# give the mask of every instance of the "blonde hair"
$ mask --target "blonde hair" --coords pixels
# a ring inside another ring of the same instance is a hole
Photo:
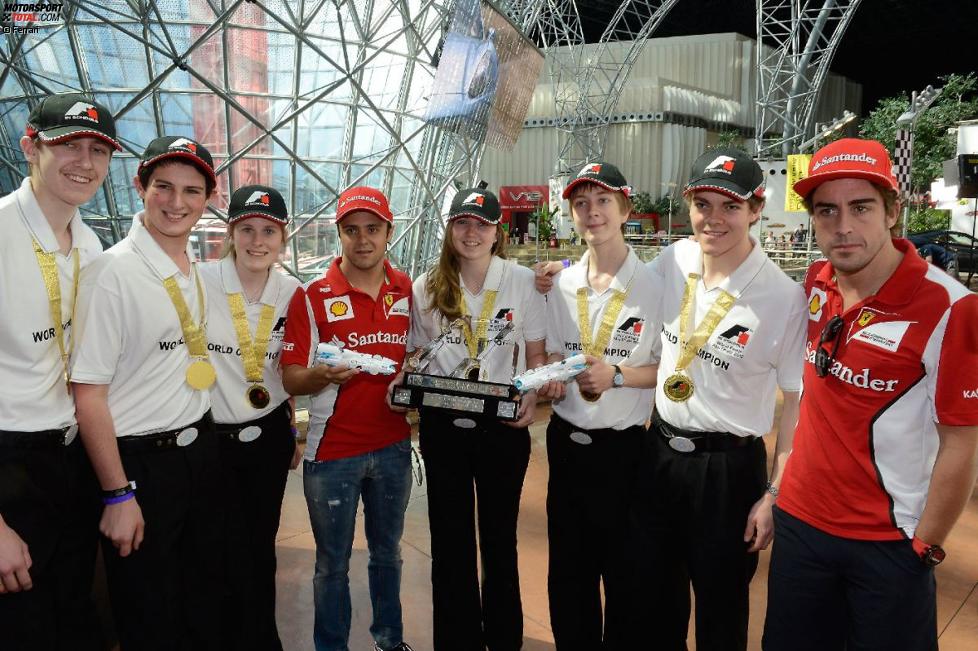
[[[232,259],[236,259],[236,252],[233,240],[233,231],[237,223],[231,223],[228,227],[220,255],[220,260],[230,256]],[[284,224],[273,222],[280,227],[282,234],[282,247],[286,245],[289,239],[288,233]]]
[[[437,310],[446,321],[451,322],[463,315],[460,276],[460,267],[452,236],[451,221],[446,229],[439,261],[428,273],[425,286],[429,297],[428,311]],[[497,224],[496,229],[497,239],[491,250],[492,255],[505,259],[506,252],[507,235],[501,224]]]

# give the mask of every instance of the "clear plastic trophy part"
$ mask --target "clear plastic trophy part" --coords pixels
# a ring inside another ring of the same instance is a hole
[[[494,337],[487,342],[481,339],[479,343],[480,353],[474,358],[467,358],[462,360],[451,373],[450,377],[464,378],[478,381],[482,363],[487,357],[489,353],[497,347],[503,344],[514,329],[513,321],[509,321]]]

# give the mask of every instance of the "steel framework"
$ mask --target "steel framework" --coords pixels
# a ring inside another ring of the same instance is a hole
[[[91,93],[115,113],[125,151],[114,157],[104,188],[83,214],[108,244],[120,239],[140,204],[131,185],[139,153],[149,140],[162,134],[194,136],[212,151],[218,164],[219,194],[210,207],[213,218],[224,219],[230,189],[259,181],[282,189],[294,217],[287,268],[296,274],[300,263],[331,257],[333,230],[327,227],[340,189],[360,182],[382,188],[391,199],[396,228],[391,257],[413,275],[436,257],[441,236],[440,214],[446,190],[455,182],[475,182],[484,144],[424,123],[421,118],[434,71],[431,61],[451,10],[452,0],[133,0],[110,2],[68,0],[59,19],[39,24],[0,45],[0,190],[10,192],[27,170],[17,145],[29,109],[45,94],[72,90]]]
[[[814,133],[813,117],[820,91],[839,43],[862,0],[757,0],[757,73],[758,79],[755,130],[757,156],[763,159],[784,158]]]
[[[678,0],[598,0],[579,3],[575,0],[518,0],[511,3],[511,17],[547,50],[554,95],[556,122],[559,146],[553,174],[560,175],[576,171],[583,163],[601,158],[605,142],[605,136],[629,73],[647,40]],[[598,42],[586,45],[580,10],[611,16]]]
[[[299,274],[300,266],[329,261],[334,233],[328,226],[339,189],[361,182],[382,188],[391,199],[397,228],[390,255],[412,275],[427,267],[437,254],[443,232],[441,212],[454,184],[476,183],[485,141],[425,123],[422,118],[434,75],[438,44],[451,18],[455,0],[89,0],[66,0],[61,16],[7,37],[0,48],[0,191],[12,191],[27,170],[17,145],[29,109],[45,94],[71,90],[91,93],[116,114],[125,151],[114,157],[106,185],[83,213],[107,243],[119,240],[140,204],[132,185],[138,154],[150,139],[164,134],[196,137],[214,153],[219,166],[219,195],[209,208],[216,221],[223,218],[231,188],[260,181],[282,189],[295,219],[286,267]],[[630,71],[647,40],[678,0],[498,0],[495,4],[548,53],[559,146],[554,175],[563,175],[602,155],[606,133]],[[860,0],[757,0],[759,38],[757,127],[759,156],[782,156],[809,134],[815,102],[837,45]],[[581,12],[611,16],[598,41],[586,45]]]

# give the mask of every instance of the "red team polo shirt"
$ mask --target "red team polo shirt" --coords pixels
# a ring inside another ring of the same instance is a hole
[[[375,300],[365,293],[351,286],[339,268],[341,258],[336,258],[323,277],[310,282],[297,289],[289,307],[281,359],[282,366],[293,364],[307,367],[312,365],[319,342],[329,342],[360,353],[377,354],[393,359],[399,369],[404,358],[409,324],[412,284],[407,274],[394,270],[385,259],[385,280]],[[360,372],[342,386],[331,384],[312,398],[306,458],[321,461],[350,457],[373,451],[402,440],[411,434],[404,414],[391,411],[386,404],[386,390],[393,377]]]
[[[792,451],[786,466],[778,503],[780,509],[827,533],[851,539],[892,540],[912,537],[924,508],[939,441],[936,425],[967,426],[978,424],[978,297],[940,270],[921,259],[907,240],[893,240],[904,256],[898,268],[876,294],[844,312],[831,264],[824,260],[812,264],[805,285],[810,308],[800,415]],[[825,378],[816,376],[814,358],[824,326],[836,314],[842,314],[844,325],[835,361]]]

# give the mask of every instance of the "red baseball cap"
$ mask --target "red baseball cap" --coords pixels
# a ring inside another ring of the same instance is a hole
[[[345,217],[353,212],[362,211],[369,212],[388,222],[393,224],[393,216],[389,206],[388,200],[382,192],[374,188],[363,186],[356,186],[342,192],[337,203],[336,222],[338,223]]]
[[[845,138],[831,143],[818,150],[812,158],[809,165],[808,176],[796,182],[793,187],[796,193],[806,199],[818,186],[827,181],[846,178],[863,179],[899,191],[899,186],[893,173],[891,159],[885,147],[878,141],[865,139]]]

